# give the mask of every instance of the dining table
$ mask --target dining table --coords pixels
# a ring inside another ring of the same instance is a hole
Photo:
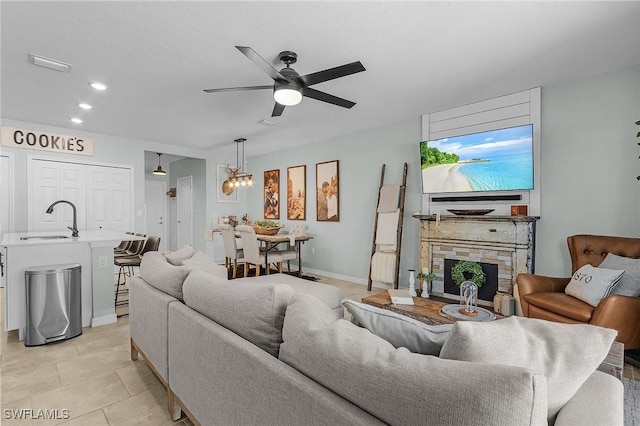
[[[269,252],[276,250],[279,245],[286,242],[295,247],[295,250],[297,254],[298,264],[297,276],[302,276],[302,269],[301,246],[304,242],[311,240],[313,236],[301,234],[295,234],[279,233],[274,235],[270,235],[256,234],[257,239],[261,244],[264,249],[263,251],[265,255],[265,265],[267,268],[269,264],[268,257]]]

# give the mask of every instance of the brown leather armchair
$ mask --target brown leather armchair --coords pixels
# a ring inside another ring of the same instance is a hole
[[[640,297],[633,297],[618,295],[607,296],[595,307],[564,293],[564,291],[571,278],[557,278],[528,274],[519,274],[516,279],[522,311],[524,317],[537,318],[566,323],[585,323],[618,330],[617,340],[625,345],[625,349],[640,349]],[[576,235],[566,238],[572,263],[572,274],[587,263],[597,267],[609,253],[636,259],[640,257],[640,238],[629,238],[591,235]]]

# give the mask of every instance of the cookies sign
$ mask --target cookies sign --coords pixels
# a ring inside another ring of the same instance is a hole
[[[17,148],[22,148],[45,151],[82,155],[89,156],[93,156],[93,140],[84,138],[49,133],[2,126],[0,134],[1,142],[2,146]]]

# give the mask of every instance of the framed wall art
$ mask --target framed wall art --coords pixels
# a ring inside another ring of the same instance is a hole
[[[339,183],[338,160],[325,162],[316,164],[316,209],[317,221],[331,221],[335,222],[339,221]]]
[[[228,179],[228,175],[227,166],[222,164],[216,164],[216,198],[217,202],[239,203],[238,192],[231,184]]]
[[[280,194],[280,169],[275,170],[264,171],[264,219],[280,219],[280,206],[279,202]]]
[[[289,167],[287,170],[287,219],[292,220],[306,220],[306,165],[301,165],[299,166]]]

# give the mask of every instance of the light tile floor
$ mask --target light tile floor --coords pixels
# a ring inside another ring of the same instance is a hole
[[[117,323],[95,328],[85,327],[82,335],[70,340],[45,346],[25,347],[23,342],[19,341],[17,331],[1,332],[0,351],[0,395],[1,403],[0,422],[3,426],[18,424],[22,426],[63,424],[80,426],[121,425],[193,425],[186,417],[172,423],[166,412],[167,395],[164,387],[142,360],[131,361],[129,350],[128,316],[119,317]],[[348,299],[359,300],[370,293],[365,286],[320,276],[318,281],[340,287]],[[11,417],[12,410],[31,410],[34,416],[38,410],[57,410],[57,419],[18,420]],[[624,376],[640,381],[640,370],[626,363]],[[117,313],[126,313],[126,307],[120,307]],[[3,289],[0,293],[0,306],[4,306],[2,300]],[[69,417],[62,419],[68,411]]]

